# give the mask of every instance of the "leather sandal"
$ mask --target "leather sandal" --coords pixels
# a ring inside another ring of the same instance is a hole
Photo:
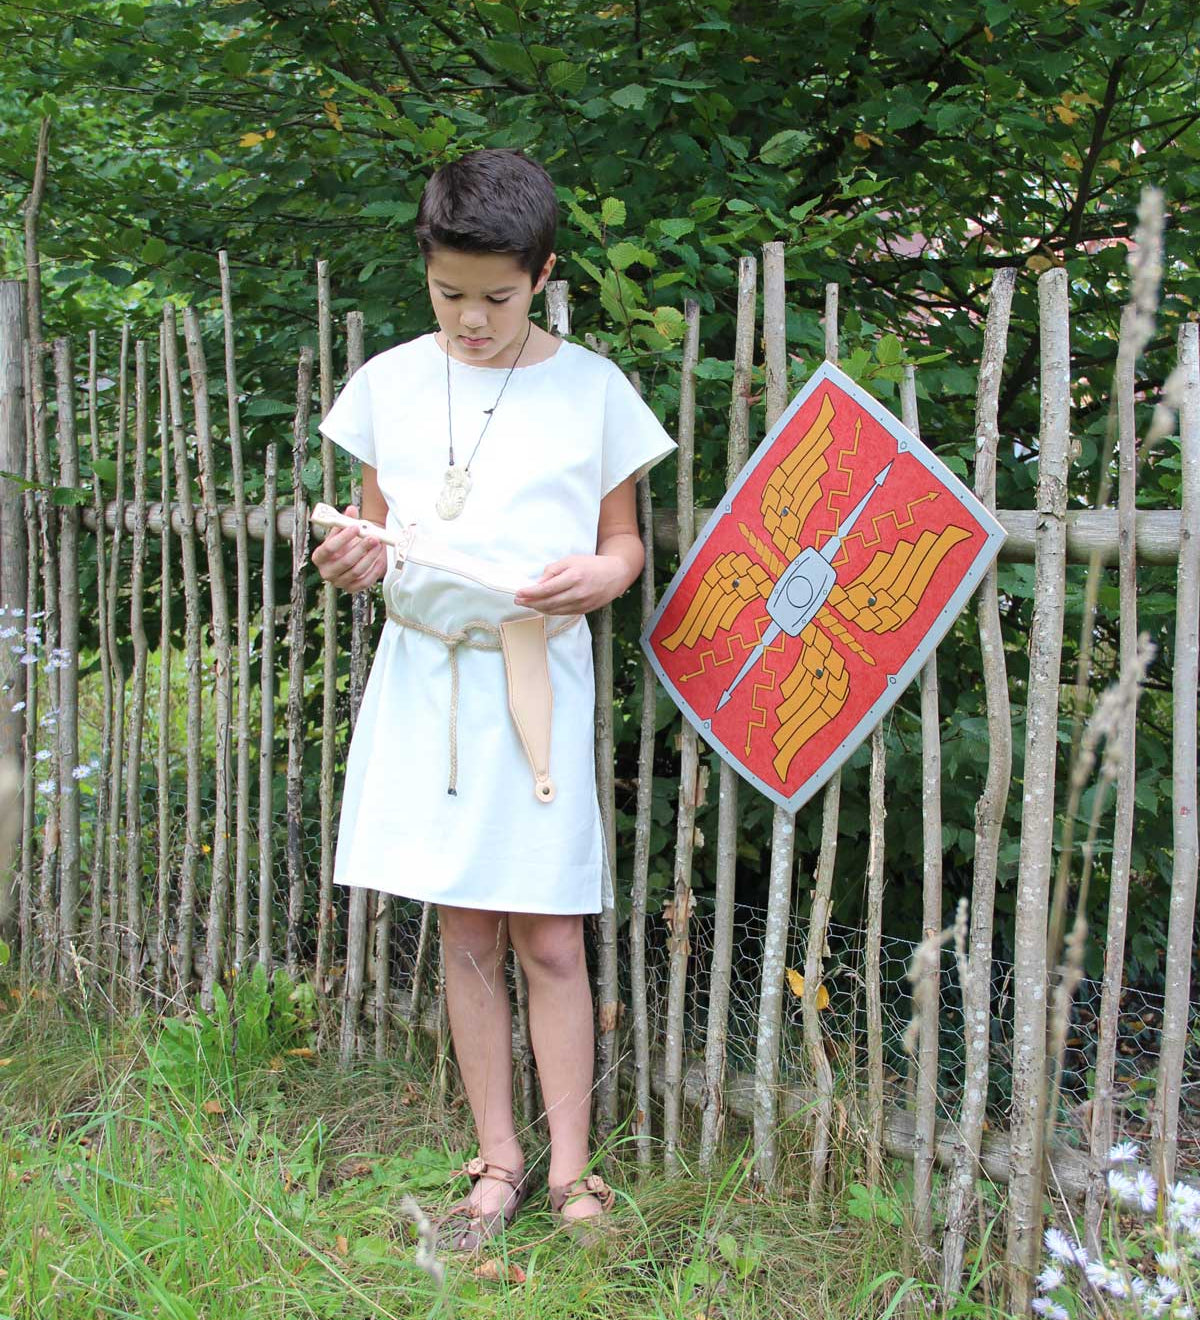
[[[484,1177],[507,1183],[514,1191],[500,1209],[485,1214],[468,1197],[451,1207],[438,1221],[439,1242],[445,1234],[447,1247],[452,1251],[474,1252],[490,1239],[496,1236],[512,1223],[528,1195],[530,1184],[528,1172],[515,1172],[477,1156],[450,1176],[455,1177],[465,1175],[470,1177],[472,1188]]]
[[[615,1204],[615,1193],[599,1174],[591,1174],[570,1184],[548,1186],[550,1208],[558,1215],[561,1227],[572,1239],[585,1248],[596,1247],[608,1240],[612,1225],[608,1218]],[[589,1195],[596,1197],[601,1207],[599,1214],[569,1218],[562,1213],[568,1202]]]

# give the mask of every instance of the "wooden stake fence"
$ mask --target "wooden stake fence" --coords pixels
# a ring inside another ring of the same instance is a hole
[[[25,682],[23,831],[17,923],[21,982],[92,977],[121,1007],[198,997],[206,1008],[232,971],[278,964],[276,910],[286,915],[282,957],[290,975],[302,975],[313,939],[318,993],[340,995],[339,1059],[388,1055],[392,1026],[445,1026],[432,908],[423,910],[409,997],[392,988],[393,900],[361,888],[346,895],[345,971],[338,970],[340,894],[331,881],[342,709],[351,728],[363,695],[372,622],[368,595],[352,602],[345,707],[339,697],[339,594],[322,588],[319,827],[306,817],[304,753],[314,701],[305,691],[309,572],[306,488],[314,350],[298,352],[290,489],[280,498],[276,441],[265,445],[263,504],[247,507],[230,258],[219,260],[232,506],[222,500],[200,313],[184,310],[190,413],[182,386],[174,308],[165,306],[158,346],[158,455],[151,455],[152,363],[147,341],[133,343],[133,491],[125,491],[130,329],[121,330],[115,406],[103,429],[96,399],[103,341],[90,335],[87,374],[90,458],[99,470],[108,438],[116,461],[113,497],[59,508],[29,490],[23,607],[28,622],[43,608],[42,641],[61,661]],[[1035,560],[1016,925],[1015,1018],[1011,1135],[984,1138],[988,1098],[996,880],[1011,770],[1011,718],[995,568],[976,597],[989,735],[988,774],[976,809],[973,893],[958,952],[967,1051],[960,1109],[952,1126],[938,1120],[938,994],[920,1001],[910,1115],[892,1108],[885,1093],[880,959],[885,868],[885,743],[882,725],[871,737],[865,959],[866,1103],[847,1097],[866,1135],[869,1178],[896,1152],[913,1161],[914,1229],[929,1273],[938,1271],[945,1296],[957,1295],[981,1177],[1007,1177],[1010,1306],[1027,1309],[1043,1223],[1044,1156],[1069,1194],[1084,1194],[1093,1234],[1103,1202],[1102,1157],[1113,1136],[1113,1069],[1129,881],[1135,746],[1132,719],[1124,726],[1090,1159],[1047,1144],[1047,1006],[1056,926],[1048,936],[1066,564],[1119,558],[1122,661],[1136,645],[1136,562],[1178,562],[1175,668],[1175,853],[1155,1152],[1160,1174],[1176,1169],[1195,901],[1197,634],[1200,618],[1200,365],[1195,324],[1180,335],[1183,510],[1136,513],[1133,390],[1136,351],[1123,336],[1116,383],[1120,480],[1118,509],[1067,514],[1070,378],[1066,274],[1055,269],[1039,278],[1043,394],[1036,510],[999,513],[1014,534],[1006,552]],[[729,1114],[752,1123],[756,1180],[778,1182],[780,1118],[801,1113],[810,1135],[807,1198],[816,1211],[828,1191],[836,1083],[819,998],[827,971],[842,775],[826,787],[804,962],[803,1086],[780,1076],[796,841],[794,817],[774,811],[752,1076],[728,1067],[740,783],[720,766],[713,928],[702,1061],[689,1064],[688,994],[696,976],[693,871],[707,770],[691,726],[680,725],[673,887],[661,919],[647,908],[654,775],[671,746],[656,739],[654,674],[643,664],[631,876],[613,875],[632,895],[628,950],[632,1097],[622,1094],[617,911],[608,903],[598,923],[597,1125],[605,1133],[628,1117],[640,1167],[650,1167],[658,1134],[667,1172],[680,1171],[685,1105],[700,1107],[700,1169],[715,1171]],[[74,368],[68,340],[54,343],[54,454],[49,443],[39,302],[31,296],[23,366],[26,473],[45,486],[79,487]],[[643,624],[655,603],[655,550],[686,553],[705,514],[692,496],[701,310],[687,302],[680,383],[677,512],[652,510],[649,482],[639,483],[638,508],[647,554],[640,592]],[[83,885],[78,667],[80,534],[94,536],[102,725],[87,887]],[[940,721],[936,657],[921,673],[924,956],[937,969],[942,929]],[[976,492],[994,508],[999,438],[998,402],[1016,272],[1001,270],[992,284],[976,407]],[[731,480],[750,452],[757,262],[741,260],[726,468]],[[783,245],[763,249],[764,427],[770,427],[789,401]],[[597,776],[608,856],[616,872],[612,614],[593,620],[597,682]],[[286,838],[276,842],[276,548],[280,537],[292,544],[286,685]],[[186,688],[183,820],[172,815],[172,614],[176,537],[183,585]],[[328,267],[317,264],[319,415],[334,399],[332,300]],[[649,932],[666,934],[666,989],[661,1051],[651,1029]],[[519,1086],[527,1123],[538,1118],[522,977],[517,967]],[[148,722],[150,647],[143,620],[149,565],[160,575],[157,706]],[[47,714],[56,792],[36,803],[32,763]],[[825,309],[826,358],[838,360],[838,289],[828,288]],[[347,318],[347,375],[364,362],[362,316]],[[942,1241],[935,1240],[934,1165],[948,1167]],[[321,492],[332,503],[339,489],[331,446],[321,442]],[[567,289],[548,289],[551,326],[568,333]],[[910,368],[901,390],[904,421],[917,432],[916,383]],[[236,553],[235,607],[231,617],[223,543],[232,538]],[[144,810],[149,788],[147,724],[154,726],[154,814]],[[261,541],[261,604],[252,610],[253,542]],[[257,775],[252,777],[254,688],[258,686]],[[197,537],[204,536],[207,601],[202,597]],[[156,504],[147,492],[152,457],[160,461]],[[130,675],[119,660],[123,639],[133,643]],[[213,803],[200,798],[205,768],[211,769]],[[319,864],[311,866],[306,842],[319,836]],[[194,434],[200,501],[189,465]],[[258,657],[252,650],[252,613],[258,612]],[[279,853],[287,890],[274,885]]]

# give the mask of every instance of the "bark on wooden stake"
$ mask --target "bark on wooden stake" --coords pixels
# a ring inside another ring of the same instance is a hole
[[[187,673],[186,742],[186,799],[184,845],[180,869],[177,934],[178,959],[177,974],[178,989],[185,1001],[190,998],[194,975],[194,927],[196,900],[196,877],[200,848],[201,816],[200,790],[201,772],[201,658],[200,635],[201,603],[197,565],[196,524],[184,418],[174,305],[164,307],[163,340],[167,372],[177,497],[181,515],[181,559],[184,587],[185,625],[185,666]]]
[[[337,632],[337,588],[327,582],[322,584],[322,714],[320,788],[320,860],[315,978],[322,991],[327,981],[333,945],[335,913],[332,902],[333,880],[333,837],[334,763],[336,724]],[[328,261],[317,261],[318,309],[319,405],[322,420],[333,404],[333,378],[331,296]],[[326,436],[321,437],[322,494],[325,502],[333,505],[336,498],[333,443]],[[351,889],[351,898],[358,910],[359,939],[365,931],[366,891]],[[354,951],[358,989],[361,993],[361,969],[365,953],[361,945]],[[343,1031],[343,1049],[348,1038]],[[358,1018],[357,1000],[353,1015]]]
[[[184,309],[185,334],[193,394],[201,489],[205,513],[205,535],[210,593],[215,676],[214,680],[215,756],[213,832],[210,893],[205,962],[201,987],[201,1005],[208,1010],[213,1003],[213,989],[224,974],[227,958],[227,927],[230,879],[229,846],[232,710],[232,662],[228,602],[217,498],[217,477],[213,454],[209,409],[207,367],[202,344],[200,322],[194,307]]]
[[[613,895],[605,893],[599,920],[597,998],[596,1076],[594,1088],[596,1124],[601,1140],[611,1133],[617,1122],[617,1075],[620,1010],[618,980],[616,915]],[[595,755],[597,791],[601,808],[602,830],[609,874],[615,888],[616,879],[616,855],[613,714],[613,642],[612,609],[610,604],[597,613],[593,635],[593,657],[595,681]]]
[[[172,578],[171,533],[165,532],[160,538],[160,610],[156,769],[157,785],[157,931],[154,955],[154,992],[159,1001],[167,995],[167,977],[169,960],[171,864],[170,842],[171,814],[169,798],[170,782],[170,735]],[[159,402],[160,501],[163,507],[170,507],[170,439],[168,405],[168,388],[163,329],[159,327]]]
[[[1047,923],[1053,838],[1058,706],[1065,589],[1065,515],[1070,439],[1070,367],[1066,270],[1054,269],[1039,277],[1039,306],[1041,329],[1041,417],[1037,507],[1040,515],[1035,580],[1036,609],[1031,627],[1024,784],[1015,923],[1013,1075],[1011,1117],[1013,1176],[1010,1186],[1007,1255],[1009,1270],[1009,1306],[1017,1315],[1027,1313],[1033,1293],[1033,1278],[1040,1249],[1046,1068]]]
[[[146,525],[146,477],[148,434],[148,366],[146,341],[138,340],[135,345],[135,446],[134,499],[135,526],[132,545],[130,583],[130,632],[134,650],[125,774],[125,837],[126,841],[125,900],[125,958],[129,1003],[136,1014],[144,1006],[144,987],[141,977],[145,934],[142,894],[142,851],[141,764],[144,723],[148,645],[143,616]]]
[[[942,865],[941,761],[937,661],[936,650],[921,669],[922,785],[923,831],[923,940],[936,940],[942,928]],[[929,1263],[933,1252],[933,1172],[935,1160],[939,1049],[939,994],[922,996],[916,1088],[914,1176],[914,1232],[923,1257]],[[920,438],[914,368],[906,366],[901,386],[903,423]],[[940,963],[940,943],[932,973],[937,980]]]
[[[808,1197],[810,1209],[815,1213],[824,1195],[830,1147],[830,1137],[833,1114],[834,1079],[826,1048],[817,1004],[824,973],[823,963],[832,908],[832,889],[836,852],[841,778],[839,770],[831,779],[823,795],[822,832],[812,899],[805,958],[805,994],[802,1001],[802,1018],[805,1049],[813,1076],[816,1094],[811,1119],[810,1177]],[[836,365],[838,352],[838,285],[830,282],[825,289],[825,358]]]
[[[1010,784],[1012,743],[1010,706],[999,610],[996,569],[993,564],[983,579],[976,601],[988,722],[988,763],[984,787],[976,807],[974,863],[967,959],[962,987],[965,1051],[963,1098],[958,1123],[961,1140],[950,1173],[942,1251],[942,1289],[950,1300],[959,1294],[967,1229],[974,1216],[989,1076],[993,924],[1000,836]],[[976,452],[975,493],[986,507],[994,510],[999,437],[998,404],[1016,270],[1009,268],[997,271],[992,283],[979,376],[975,421]]]
[[[718,831],[716,859],[716,899],[713,944],[709,973],[709,1003],[705,1047],[705,1095],[703,1103],[699,1163],[702,1174],[712,1172],[725,1115],[724,1088],[733,943],[739,782],[738,774],[722,759],[719,771]],[[749,421],[757,295],[757,263],[753,257],[743,257],[739,263],[738,295],[726,479],[729,486],[747,461],[749,450]]]
[[[1156,1126],[1153,1165],[1161,1186],[1175,1179],[1178,1140],[1180,1093],[1187,1042],[1198,863],[1197,808],[1197,687],[1200,664],[1200,401],[1200,327],[1190,321],[1180,328],[1178,351],[1183,377],[1183,400],[1179,411],[1181,468],[1183,473],[1181,546],[1175,614],[1175,652],[1173,682],[1173,860],[1162,1034],[1156,1093]]]
[[[1085,1206],[1085,1221],[1090,1250],[1100,1251],[1100,1219],[1108,1195],[1104,1169],[1114,1138],[1113,1113],[1113,1089],[1127,925],[1135,788],[1136,719],[1129,719],[1121,728],[1113,845],[1110,874],[1105,953],[1091,1111],[1089,1142],[1094,1164]],[[1133,348],[1134,306],[1127,306],[1123,315],[1115,376],[1116,414],[1118,437],[1118,505],[1121,546],[1119,574],[1119,653],[1121,672],[1127,672],[1136,658],[1138,625],[1136,552],[1134,538],[1137,469],[1135,403],[1136,353]]]
[[[795,814],[775,806],[772,819],[772,839],[768,899],[762,961],[755,1057],[754,1105],[755,1181],[766,1188],[774,1185],[777,1159],[777,1092],[782,1006],[790,922],[795,833]],[[766,374],[766,429],[773,427],[789,402],[786,337],[785,244],[775,242],[764,244],[764,338]]]
[[[669,961],[668,999],[665,1030],[663,1120],[664,1166],[668,1173],[677,1172],[682,1098],[684,1010],[686,997],[692,891],[691,885],[699,763],[697,734],[686,720],[681,720],[681,755],[673,895],[667,914]],[[695,415],[695,369],[699,354],[699,304],[689,299],[685,304],[686,329],[681,370],[677,484],[681,557],[686,555],[694,540],[693,477]]]
[[[23,291],[19,280],[0,279],[0,471],[17,475],[23,472],[27,449],[22,392],[23,348],[26,337]],[[6,614],[5,625],[24,606],[27,566],[23,492],[18,482],[0,478],[0,606]],[[24,701],[29,667],[9,660],[4,666],[6,685],[0,710],[0,764],[23,767],[24,713],[19,704]],[[7,866],[7,858],[0,856],[0,868]],[[0,904],[5,904],[4,890],[0,888]],[[30,624],[27,618],[21,618],[22,629]]]
[[[632,1020],[634,1041],[634,1112],[629,1124],[641,1172],[646,1172],[652,1165],[651,1116],[650,1042],[646,976],[646,913],[653,790],[653,772],[657,693],[657,680],[649,661],[643,654],[635,833],[629,928],[629,948]],[[645,555],[641,579],[641,627],[646,629],[655,608],[652,500],[648,474],[638,480],[639,521]]]
[[[350,669],[350,727],[352,731],[356,722],[366,683],[370,656],[369,645],[373,610],[374,592],[363,591],[355,594],[352,603],[351,658]],[[347,373],[353,375],[363,363],[365,357],[363,315],[360,311],[350,311],[347,316]],[[361,513],[362,490],[360,474],[356,472],[352,489],[352,501]]]
[[[300,941],[305,881],[303,847],[303,751],[304,730],[303,709],[308,513],[302,470],[307,457],[313,359],[312,349],[305,345],[300,353],[293,435],[293,525],[291,594],[289,612],[289,669],[287,709],[288,760],[287,765],[287,867],[289,887],[285,955],[288,974],[295,980],[300,970]]]
[[[108,611],[110,604],[107,591],[105,542],[106,533],[102,519],[97,516],[94,550],[96,561],[96,617],[99,640],[102,710],[100,763],[104,768],[110,764],[113,708],[113,691],[108,638]],[[90,874],[90,930],[88,946],[92,978],[96,976],[99,960],[104,898],[105,851],[109,788],[109,777],[106,772],[96,776]],[[94,330],[89,332],[88,403],[89,421],[89,441],[93,470],[97,470],[100,462],[98,402],[98,333]],[[105,503],[102,481],[97,477],[93,484],[93,508],[99,516]]]
[[[353,886],[349,892],[345,972],[338,1060],[343,1068],[348,1066],[356,1052],[363,999],[368,943],[368,910],[375,906],[375,893],[362,886]],[[323,868],[325,842],[328,835],[330,851],[329,885],[332,889],[332,853],[333,733],[336,714],[336,589],[326,582],[324,589],[324,717],[325,727],[322,748],[322,794],[328,805],[328,819],[323,820]],[[318,262],[322,365],[322,416],[332,404],[332,380],[326,385],[326,346],[331,337],[328,278],[326,263]],[[322,452],[325,502],[333,504],[336,496],[334,477],[332,443],[323,437]],[[348,362],[348,376],[355,368]],[[355,598],[369,594],[362,591],[355,594]],[[377,976],[380,969],[378,959],[375,966]]]
[[[125,515],[132,512],[125,499],[125,476],[128,416],[128,376],[130,328],[127,322],[122,327],[119,356],[115,470],[115,501],[121,518],[114,524],[108,570],[106,631],[113,688],[112,738],[109,750],[108,855],[106,867],[108,920],[104,928],[110,998],[117,1003],[117,981],[120,959],[121,861],[122,847],[120,824],[123,799],[126,685],[126,675],[118,644],[117,615],[118,585],[121,580],[123,534],[128,528]]]
[[[19,963],[19,982],[23,995],[27,996],[33,972],[34,937],[33,886],[35,841],[34,770],[37,745],[39,685],[35,666],[28,666],[25,691],[26,706],[23,739],[22,832],[21,870],[18,901]],[[22,381],[25,418],[25,437],[24,474],[27,485],[24,494],[26,550],[25,627],[31,626],[38,610],[39,542],[37,500],[33,488],[34,472],[31,373],[29,341],[22,341]]]
[[[250,856],[250,750],[251,734],[250,625],[250,572],[244,484],[244,464],[237,379],[230,267],[227,250],[218,252],[221,286],[225,375],[232,484],[236,517],[236,563],[237,676],[234,899],[234,933],[233,968],[242,969],[250,947],[249,888]]]
[[[276,512],[278,471],[277,444],[273,440],[266,445],[264,464],[264,507],[267,513],[267,531],[263,542],[261,619],[259,639],[260,661],[260,733],[258,775],[258,895],[259,899],[257,957],[270,976],[274,965],[272,941],[274,889],[274,761],[275,717],[275,582]]]
[[[884,1101],[882,1007],[881,996],[881,949],[886,807],[884,797],[886,755],[881,724],[873,730],[870,743],[871,753],[868,795],[868,850],[866,876],[866,923],[863,976],[865,989],[867,1061],[866,1148],[866,1178],[869,1186],[876,1186],[882,1178]]]
[[[60,567],[61,611],[61,652],[58,745],[57,793],[60,801],[61,872],[58,926],[58,983],[61,989],[74,982],[74,965],[69,951],[77,950],[80,865],[80,786],[75,774],[79,755],[78,652],[80,610],[79,591],[79,509],[71,503],[60,510],[57,549]],[[59,484],[69,489],[79,486],[78,446],[75,425],[74,379],[70,341],[64,337],[55,341],[56,402]]]

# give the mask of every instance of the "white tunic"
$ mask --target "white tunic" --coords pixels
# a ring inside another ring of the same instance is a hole
[[[363,886],[419,900],[487,910],[566,914],[598,912],[609,877],[595,785],[593,651],[587,622],[547,616],[548,629],[569,624],[548,642],[553,701],[550,772],[558,793],[550,804],[535,799],[532,772],[509,714],[504,661],[499,651],[458,646],[457,718],[451,723],[452,665],[445,641],[388,619],[383,628],[347,758],[334,876],[338,884]],[[446,355],[430,333],[371,357],[349,380],[319,430],[377,472],[392,530],[416,523],[443,543],[536,580],[548,564],[569,555],[595,553],[600,500],[628,476],[642,473],[674,448],[673,442],[619,369],[600,355],[565,340],[550,359],[515,369],[470,467],[473,487],[459,518],[443,522],[433,511],[447,464]],[[450,636],[475,620],[494,624],[531,612],[468,580],[409,563],[394,580],[393,603],[404,616]],[[450,359],[456,463],[466,463],[507,373]],[[450,794],[452,742],[456,742],[455,792]],[[478,631],[467,636],[495,644],[494,636]]]

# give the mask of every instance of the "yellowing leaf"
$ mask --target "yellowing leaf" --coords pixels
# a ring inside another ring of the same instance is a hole
[[[256,132],[248,132],[243,135],[239,141],[239,145],[243,147],[250,147],[255,146],[264,141],[264,135]]]
[[[1051,259],[1043,255],[1035,253],[1028,258],[1025,263],[1027,269],[1040,274],[1051,268],[1054,264]]]
[[[790,991],[796,998],[802,998],[804,994],[804,977],[797,969],[787,968],[785,973]],[[822,983],[819,987],[816,998],[816,1004],[818,1011],[823,1010],[829,1006],[830,998],[826,986]]]
[[[0,1059],[0,1067],[6,1067],[12,1064],[14,1060],[14,1056],[10,1056],[5,1058]]]
[[[327,100],[323,102],[323,107],[331,123],[338,132],[343,131],[343,124],[335,102],[331,100]]]
[[[983,29],[983,33],[987,42],[992,44],[995,40],[993,31],[987,25]]]
[[[868,150],[871,144],[882,145],[882,140],[878,137],[864,131],[860,131],[854,134],[853,140],[855,145],[863,150]]]
[[[273,139],[276,135],[276,130],[270,129],[266,132],[265,136],[268,140]]]
[[[298,1047],[289,1049],[283,1052],[289,1057],[308,1058],[315,1057],[316,1051],[309,1047]]]
[[[345,1257],[349,1254],[349,1246],[347,1237],[339,1233],[335,1239],[335,1249],[338,1255]]]
[[[1064,163],[1069,169],[1078,170],[1081,168],[1081,162],[1079,158],[1072,153],[1063,153],[1062,159]]]
[[[1061,122],[1068,126],[1077,122],[1080,116],[1063,104],[1058,104],[1053,107],[1053,113],[1059,118]]]
[[[751,55],[745,55],[742,62],[754,63],[758,63],[762,61],[758,57]]]
[[[220,1098],[213,1098],[204,1102],[202,1107],[205,1113],[221,1115],[225,1112]]]

